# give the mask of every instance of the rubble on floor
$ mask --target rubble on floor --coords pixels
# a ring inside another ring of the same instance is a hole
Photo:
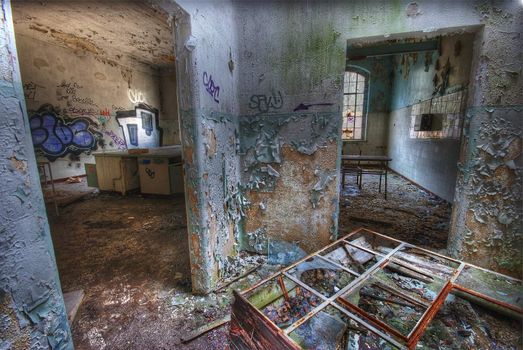
[[[445,249],[448,235],[451,210],[451,204],[421,189],[404,178],[391,172],[388,176],[388,196],[386,201],[383,194],[378,192],[378,176],[364,175],[362,190],[357,187],[355,177],[347,176],[345,186],[340,195],[339,233],[340,237],[359,227],[364,227],[428,249],[436,250]]]
[[[76,349],[109,349],[148,348],[154,343],[156,349],[223,349],[229,346],[229,324],[223,325],[184,344],[181,339],[191,333],[230,315],[233,290],[244,290],[269,277],[286,265],[303,256],[302,252],[292,250],[293,243],[277,242],[269,257],[242,252],[229,260],[215,292],[205,296],[193,295],[191,289],[184,202],[182,197],[162,197],[134,195],[125,196],[97,193],[61,209],[60,217],[49,215],[63,290],[84,289],[85,297],[72,326]],[[370,234],[362,234],[353,237],[352,245],[339,242],[322,251],[319,256],[290,267],[283,279],[265,283],[266,292],[249,298],[250,302],[262,308],[263,314],[283,329],[289,330],[292,324],[316,309],[328,298],[335,296],[398,247],[398,243]],[[434,301],[442,286],[438,279],[447,278],[457,266],[444,259],[410,248],[395,253],[395,259],[373,275],[364,286],[343,295],[345,299],[405,334],[411,329],[421,310]],[[499,316],[470,297],[456,292],[449,295],[418,343],[417,348],[511,348],[519,348],[521,321],[513,318],[514,312]],[[361,316],[349,318],[343,306],[327,306],[289,333],[289,337],[305,348],[333,348],[337,344],[347,344],[347,349],[380,348],[395,348],[385,337],[394,336],[386,332],[377,332],[362,325]],[[521,308],[520,285],[509,279],[500,281],[500,277],[466,266],[456,281],[463,285]],[[296,281],[315,288],[315,293],[301,286]],[[408,298],[396,296],[397,289]],[[276,266],[266,263],[272,258]],[[501,284],[504,288],[492,289]]]
[[[122,195],[103,193],[94,193],[59,210],[61,216],[56,216],[51,206],[48,212],[63,292],[84,289],[85,296],[72,325],[73,338],[76,349],[125,349],[134,348],[151,349],[224,349],[228,343],[228,325],[218,328],[186,344],[181,341],[184,336],[229,314],[233,288],[240,290],[272,274],[282,267],[264,264],[267,256],[240,253],[237,257],[229,259],[227,267],[219,286],[226,284],[258,266],[256,270],[244,277],[236,280],[221,290],[205,296],[194,295],[191,290],[188,245],[184,199],[182,196],[144,196],[137,194]],[[75,198],[91,191],[83,183],[57,185],[65,197],[69,195]]]
[[[523,302],[522,281],[443,256],[365,229],[360,229],[237,294],[233,303],[230,333],[233,349],[257,348],[276,343],[282,349],[398,349],[521,349],[522,336]]]

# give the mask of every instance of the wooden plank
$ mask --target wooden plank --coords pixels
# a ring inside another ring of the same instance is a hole
[[[69,292],[63,294],[64,302],[66,309],[68,322],[71,327],[79,307],[83,299],[85,294],[83,290],[77,290]]]
[[[276,326],[257,310],[249,304],[247,300],[236,291],[233,291],[234,299],[232,306],[230,335],[232,347],[240,349],[266,349],[297,350],[301,349],[297,344],[285,335],[283,331]]]
[[[187,343],[201,336],[210,331],[222,326],[231,321],[231,317],[232,316],[228,315],[220,319],[214,321],[206,325],[199,327],[194,331],[190,333],[185,337],[182,337],[181,340],[183,343]]]

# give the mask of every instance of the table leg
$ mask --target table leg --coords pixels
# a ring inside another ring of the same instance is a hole
[[[386,165],[385,168],[385,187],[384,192],[385,196],[385,200],[387,200],[387,186],[388,170],[388,165]]]

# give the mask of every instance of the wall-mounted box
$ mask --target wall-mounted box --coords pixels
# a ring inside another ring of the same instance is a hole
[[[414,131],[439,131],[443,129],[443,122],[446,118],[446,114],[436,113],[425,113],[418,116],[415,124]]]

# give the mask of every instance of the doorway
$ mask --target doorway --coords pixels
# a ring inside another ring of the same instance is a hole
[[[352,167],[343,185],[340,207],[340,228],[347,232],[357,227],[363,226],[433,250],[444,250],[447,245],[461,149],[461,139],[464,122],[472,60],[474,34],[473,30],[459,33],[441,32],[431,36],[404,36],[384,41],[365,42],[360,40],[348,42],[343,119],[344,144],[343,154],[355,158],[363,155],[362,160],[352,161]],[[350,95],[351,88],[361,97],[359,105]],[[362,75],[363,79],[354,84],[353,77]],[[387,160],[380,163],[371,159],[381,157]]]

